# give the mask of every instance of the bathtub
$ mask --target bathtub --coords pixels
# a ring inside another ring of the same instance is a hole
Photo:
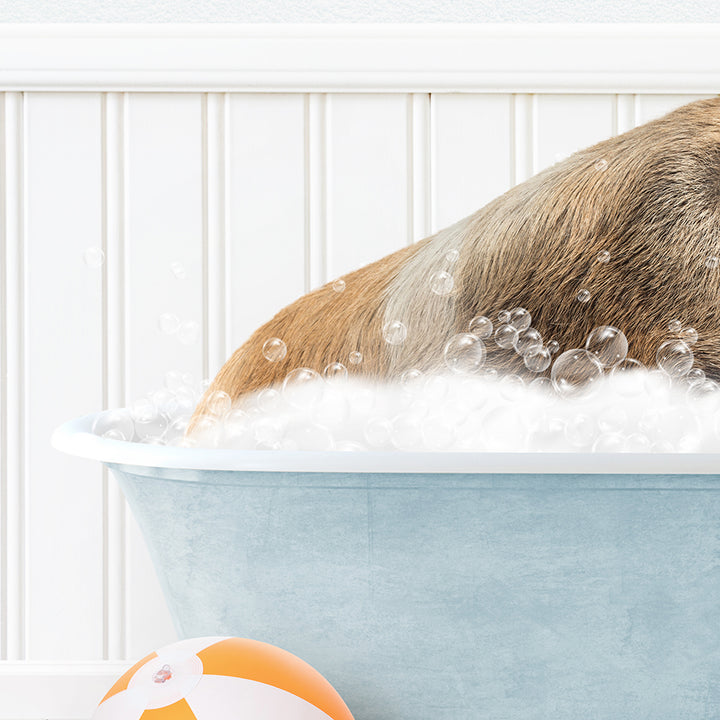
[[[423,453],[334,453],[203,450],[124,443],[91,435],[92,415],[59,427],[52,440],[59,450],[105,462],[118,480],[144,534],[180,637],[233,634],[273,643],[302,657],[329,678],[358,720],[621,720],[625,719],[690,720],[720,717],[720,461],[714,454],[638,455]]]

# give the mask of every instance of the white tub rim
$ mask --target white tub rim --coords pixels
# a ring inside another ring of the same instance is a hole
[[[64,423],[54,431],[51,441],[54,448],[71,455],[113,464],[191,470],[226,471],[395,474],[401,473],[439,474],[547,474],[720,475],[720,453],[592,453],[570,452],[440,452],[369,451],[355,452],[330,451],[240,450],[172,447],[121,441],[99,437],[91,432],[98,411]]]

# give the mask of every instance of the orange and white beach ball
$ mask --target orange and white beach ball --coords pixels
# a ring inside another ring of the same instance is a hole
[[[351,713],[339,695],[323,676],[300,658],[275,646],[253,640],[230,637],[205,637],[185,640],[172,644],[145,657],[123,675],[110,690],[98,707],[92,720],[296,720],[353,720]]]

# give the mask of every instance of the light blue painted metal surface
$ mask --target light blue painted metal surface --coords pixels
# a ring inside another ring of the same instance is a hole
[[[232,634],[270,642],[299,655],[323,673],[342,695],[357,720],[621,720],[697,720],[720,717],[720,475],[429,475],[243,472],[154,469],[111,464],[146,538],[179,633],[183,636]]]

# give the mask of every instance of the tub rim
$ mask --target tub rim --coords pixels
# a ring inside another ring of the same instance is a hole
[[[172,447],[120,441],[100,437],[92,433],[93,422],[102,411],[85,415],[62,424],[52,433],[51,444],[55,449],[74,456],[122,465],[194,470],[225,471],[401,474],[402,473],[443,474],[463,473],[502,474],[634,474],[720,475],[720,453],[597,453],[528,451],[518,452],[436,452],[372,451],[354,452],[330,451],[241,450]]]

